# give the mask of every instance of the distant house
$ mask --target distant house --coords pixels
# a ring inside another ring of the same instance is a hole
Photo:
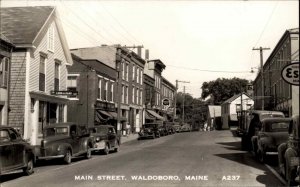
[[[222,124],[221,123],[221,106],[213,105],[208,105],[207,123],[207,126],[212,128],[213,127],[217,129],[221,129]]]
[[[236,126],[238,125],[237,110],[238,109],[239,110],[242,102],[243,110],[250,108],[254,103],[253,99],[247,94],[245,93],[241,93],[243,94],[239,94],[235,95],[227,100],[221,104],[221,108],[222,124],[222,129],[227,129],[231,126]]]
[[[1,8],[1,31],[15,46],[11,58],[11,70],[9,115],[8,125],[19,128],[25,139],[29,139],[32,145],[38,145],[42,136],[43,127],[59,122],[65,122],[67,118],[67,100],[66,96],[56,95],[54,91],[67,91],[67,65],[72,65],[72,60],[63,30],[58,17],[55,7],[44,6],[42,7],[21,7]]]

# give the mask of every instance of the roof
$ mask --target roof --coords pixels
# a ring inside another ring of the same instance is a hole
[[[234,100],[241,96],[241,94],[245,95],[250,98],[251,98],[248,94],[243,92],[244,93],[240,93],[233,96],[222,103],[222,104],[229,103],[233,102]]]
[[[209,113],[211,117],[220,117],[221,115],[221,106],[215,105],[208,105]]]
[[[160,59],[154,59],[152,60],[148,60],[148,62],[152,62],[151,61],[155,62],[156,65],[158,65],[163,69],[165,69],[166,66],[165,65]]]
[[[1,31],[12,43],[17,44],[32,44],[34,40],[54,10],[54,7],[45,6],[41,7],[40,6],[36,7],[19,7],[1,8]]]
[[[273,118],[275,117],[271,118],[268,118],[262,119],[262,123],[275,122],[289,122],[293,119],[291,118],[287,118],[279,117]]]
[[[8,44],[12,45],[13,46],[12,42],[2,33],[0,33],[0,39]]]
[[[164,83],[169,86],[175,91],[176,91],[176,86],[174,85],[164,77],[162,76],[163,83]]]

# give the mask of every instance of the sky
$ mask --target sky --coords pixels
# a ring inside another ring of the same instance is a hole
[[[144,1],[132,0],[118,1],[82,0],[72,1],[68,0],[52,1],[44,1],[23,0],[19,1],[1,0],[1,7],[16,6],[56,6],[60,17],[67,40],[70,49],[75,48],[99,46],[105,44],[109,45],[118,44],[129,46],[143,45],[144,49],[149,49],[151,59],[159,59],[167,66],[162,75],[175,85],[175,80],[191,82],[187,83],[179,82],[179,91],[183,91],[183,85],[186,89],[186,92],[197,98],[201,96],[201,87],[203,82],[216,80],[218,78],[231,78],[236,77],[251,80],[255,79],[260,62],[259,50],[252,50],[261,46],[271,49],[264,51],[263,60],[265,62],[281,37],[287,29],[299,28],[299,1],[202,1],[198,0],[180,1]],[[255,73],[250,73],[252,67]]]

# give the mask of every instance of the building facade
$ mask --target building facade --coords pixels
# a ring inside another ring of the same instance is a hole
[[[154,86],[153,90],[154,103],[151,109],[145,111],[148,112],[148,115],[151,116],[157,120],[164,120],[163,116],[162,118],[163,113],[162,102],[162,86],[163,84],[162,73],[166,66],[165,65],[161,60],[157,59],[153,60],[147,60],[147,62],[145,66],[144,73],[148,75],[150,77],[154,79]]]
[[[293,62],[299,62],[299,28],[295,29],[291,29],[286,31],[281,38],[268,58],[263,66],[263,74],[264,79],[262,80],[261,73],[260,71],[258,75],[255,80],[253,85],[255,102],[254,109],[262,109],[262,101],[264,101],[264,110],[273,110],[280,111],[284,112],[286,116],[291,116],[294,114],[299,114],[299,86],[294,86],[287,83],[282,79],[281,74],[282,69],[287,65]],[[264,92],[262,96],[262,92],[261,81],[265,81],[264,82]]]
[[[8,125],[8,120],[9,102],[10,96],[9,98],[10,78],[10,70],[11,58],[12,50],[14,49],[14,45],[2,34],[0,32],[0,126],[3,125]]]
[[[167,78],[162,77],[162,86],[161,90],[162,104],[162,111],[164,118],[168,120],[169,121],[173,121],[175,113],[175,100],[176,90],[176,86],[174,85],[166,79]]]
[[[68,67],[68,74],[67,89],[73,93],[76,93],[73,95],[69,95],[68,110],[68,121],[74,121],[80,124],[90,127],[103,124],[107,125],[107,124],[115,126],[117,128],[116,98],[116,69],[113,68],[97,60],[85,60],[73,54],[80,54],[81,49],[77,49],[75,50],[71,50],[72,54],[73,61],[73,65]]]
[[[67,103],[68,99],[64,96],[56,95],[52,95],[51,92],[57,90],[65,91],[67,88],[66,84],[67,78],[67,66],[72,64],[72,60],[62,27],[58,18],[59,17],[54,7],[17,7],[13,8],[1,8],[1,28],[3,33],[15,46],[11,58],[11,71],[10,92],[9,116],[8,125],[19,128],[24,138],[29,140],[32,145],[39,145],[42,137],[42,132],[44,127],[53,123],[64,122],[67,120]]]

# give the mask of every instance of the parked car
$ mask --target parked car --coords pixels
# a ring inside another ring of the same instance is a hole
[[[178,133],[181,132],[181,125],[177,124],[175,125],[173,125],[173,128],[176,130],[174,131]]]
[[[67,122],[69,123],[64,123],[52,124],[44,128],[43,134],[43,138],[41,141],[41,145],[35,147],[35,155],[37,160],[46,160],[58,158],[62,159],[66,164],[70,164],[72,157],[75,157],[84,155],[88,160],[91,156],[91,151],[93,147],[93,143],[92,139],[89,134],[87,128],[84,126],[76,125],[78,124]]]
[[[181,127],[180,131],[183,132],[189,132],[193,129],[191,129],[191,125],[186,123],[184,123]]]
[[[149,137],[154,139],[154,138],[158,137],[158,139],[161,135],[162,132],[163,134],[163,129],[160,127],[163,126],[159,123],[145,123],[142,127],[139,133],[138,132],[139,136],[139,139],[144,138],[149,138]]]
[[[281,144],[278,148],[278,161],[281,175],[283,175],[287,181],[289,186],[297,186],[300,184],[299,180],[300,164],[300,132],[299,115],[297,114],[292,117],[292,121],[290,122],[288,131],[289,135],[289,136],[288,140],[284,143]]]
[[[288,137],[288,127],[291,120],[291,118],[264,118],[258,125],[258,132],[251,138],[252,144],[253,149],[252,149],[255,155],[261,162],[265,162],[268,155],[276,155],[278,154],[277,149],[280,144],[287,141]]]
[[[173,128],[174,123],[172,122],[165,122],[165,124],[164,125],[168,134],[174,134],[176,132],[174,126]]]
[[[19,133],[11,127],[5,126],[0,126],[0,175],[16,170],[22,169],[24,173],[24,174],[29,175],[33,173],[34,156],[32,147],[26,141],[22,139]]]
[[[111,151],[113,151],[118,152],[120,145],[120,138],[119,134],[118,136],[114,127],[110,125],[98,125],[100,126],[91,127],[89,128],[91,139],[92,137],[93,142],[93,146],[92,151],[101,151],[105,154],[107,155]]]
[[[239,128],[239,133],[241,137],[241,143],[242,149],[252,151],[252,144],[251,140],[252,136],[256,135],[258,131],[259,125],[263,119],[268,118],[275,118],[280,117],[278,118],[283,118],[285,117],[283,113],[278,111],[274,111],[254,110],[250,110],[247,114],[242,117],[244,117],[243,122],[244,125],[240,127]]]

